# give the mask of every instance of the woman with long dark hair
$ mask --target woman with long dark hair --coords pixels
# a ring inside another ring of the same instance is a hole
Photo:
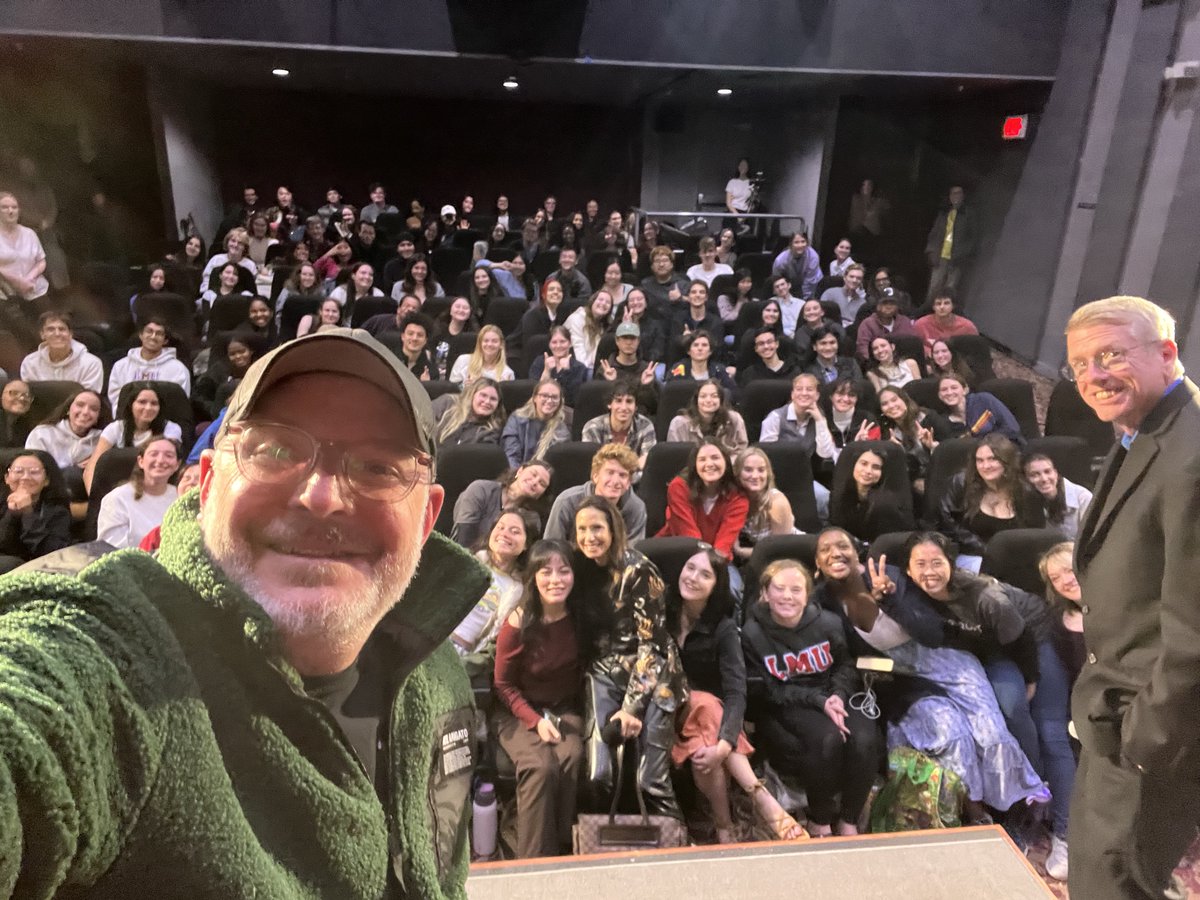
[[[1059,530],[1070,540],[1076,540],[1083,519],[1093,498],[1092,493],[1087,489],[1070,481],[1059,473],[1053,461],[1047,454],[1036,452],[1026,456],[1023,461],[1024,476],[1042,498],[1048,525]]]
[[[667,441],[698,443],[706,439],[712,439],[732,458],[749,445],[745,423],[740,413],[733,409],[728,395],[718,381],[711,379],[700,384],[686,407],[670,421]]]
[[[721,445],[706,437],[693,449],[684,472],[668,483],[666,521],[657,536],[673,536],[694,537],[709,543],[726,559],[732,558],[734,544],[745,523],[749,507],[748,501],[736,478],[728,455]]]
[[[113,447],[141,447],[154,435],[162,435],[177,442],[182,442],[182,430],[178,424],[167,419],[156,383],[152,381],[134,383],[136,387],[128,388],[129,403],[117,409],[116,418],[102,430],[95,449],[84,470],[83,481],[90,493],[96,464],[101,456]]]
[[[735,843],[737,839],[729,795],[731,781],[752,797],[755,810],[778,840],[802,839],[806,834],[758,780],[748,758],[754,751],[742,730],[746,704],[746,671],[738,631],[732,617],[733,606],[727,562],[708,545],[704,543],[684,564],[676,582],[668,587],[666,598],[666,626],[678,646],[683,668],[691,689],[684,716],[679,722],[671,758],[677,768],[688,767],[697,787],[710,803],[718,843]]]
[[[521,859],[570,853],[572,827],[574,823],[579,769],[583,759],[582,677],[584,661],[577,633],[577,622],[569,601],[575,581],[571,549],[564,541],[546,540],[536,542],[529,555],[521,606],[507,617],[497,637],[494,690],[500,702],[493,719],[495,734],[517,769],[517,854]]]
[[[957,543],[959,555],[955,565],[977,573],[987,541],[1001,531],[1022,528],[1036,528],[1045,526],[1045,514],[1040,497],[1024,479],[1016,446],[1002,435],[992,433],[979,442],[964,470],[953,477],[938,507],[938,530]]]
[[[423,254],[417,253],[410,258],[402,280],[393,285],[391,297],[398,302],[405,294],[417,297],[423,305],[430,297],[441,297],[445,295],[443,289],[431,271],[427,257]]]
[[[858,540],[872,542],[882,534],[912,530],[915,526],[910,493],[906,488],[903,496],[883,486],[884,457],[873,449],[862,449],[853,460],[848,477],[840,472],[836,478],[831,495],[830,523],[844,528]]]
[[[902,388],[886,387],[879,391],[880,421],[881,437],[896,443],[905,450],[909,476],[914,493],[923,495],[932,452],[940,442],[953,437],[953,432],[948,422],[940,415],[920,407]]]
[[[70,531],[71,517],[66,487],[51,457],[43,451],[34,450],[16,455],[8,465],[0,491],[0,572],[7,572],[27,561],[63,548],[72,543]]]
[[[586,304],[568,315],[563,324],[570,334],[575,357],[590,370],[594,367],[596,355],[600,341],[604,334],[613,327],[613,317],[614,297],[602,289],[595,292]]]
[[[593,494],[583,500],[574,517],[575,550],[572,563],[576,578],[575,593],[588,666],[584,689],[589,721],[587,729],[588,779],[600,796],[613,790],[612,761],[606,739],[614,730],[621,739],[638,738],[639,760],[637,780],[650,812],[682,819],[670,776],[670,749],[674,741],[674,718],[679,707],[687,700],[688,690],[675,643],[665,628],[664,585],[660,572],[644,555],[628,546],[624,521],[614,504],[604,498]]]

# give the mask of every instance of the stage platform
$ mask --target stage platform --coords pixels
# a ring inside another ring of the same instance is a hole
[[[1053,896],[1000,826],[980,827],[814,840],[797,844],[780,842],[690,848],[476,864],[471,868],[466,887],[469,900],[562,900],[566,898],[697,898],[718,897],[722,900],[759,900],[782,892],[854,900],[888,900],[905,897],[914,900],[991,900],[1044,900]]]

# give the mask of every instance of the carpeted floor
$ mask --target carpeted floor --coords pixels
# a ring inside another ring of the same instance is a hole
[[[992,353],[993,369],[997,377],[1006,378],[1019,378],[1033,382],[1034,400],[1039,425],[1044,427],[1049,400],[1054,381],[1038,373],[1020,361],[993,348]]]
[[[1176,874],[1187,888],[1189,898],[1200,898],[1200,838],[1194,844],[1178,869],[1176,869]],[[1031,846],[1027,855],[1029,860],[1042,877],[1053,894],[1061,900],[1066,900],[1070,897],[1066,884],[1050,878],[1045,872],[1044,863],[1049,850],[1049,836]]]

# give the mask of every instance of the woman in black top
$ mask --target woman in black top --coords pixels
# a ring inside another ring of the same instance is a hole
[[[7,572],[26,561],[63,548],[71,544],[70,527],[71,521],[68,498],[62,477],[52,458],[43,451],[29,451],[14,458],[5,473],[4,484],[0,491],[0,572]]]
[[[933,449],[942,441],[953,437],[953,430],[948,421],[938,414],[922,408],[901,388],[888,386],[878,392],[881,437],[899,444],[905,451],[908,467],[908,472],[914,494],[923,495]]]
[[[667,628],[676,641],[690,689],[685,717],[679,721],[671,758],[677,768],[690,764],[693,780],[711,804],[718,843],[736,843],[728,792],[730,778],[754,798],[756,810],[780,840],[802,838],[802,828],[784,811],[756,777],[748,759],[753,750],[741,729],[746,705],[746,672],[737,628],[733,621],[727,562],[709,545],[701,542],[698,551],[685,562],[677,582],[668,589],[666,603]]]
[[[835,480],[831,502],[830,520],[832,524],[843,528],[856,538],[869,543],[885,533],[911,531],[915,526],[910,497],[899,495],[883,486],[884,459],[880,453],[870,449],[864,449],[854,458],[848,478],[842,473]]]

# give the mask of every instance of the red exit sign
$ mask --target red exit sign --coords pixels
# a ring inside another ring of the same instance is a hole
[[[1002,127],[1002,139],[1009,140],[1023,139],[1027,136],[1028,122],[1028,115],[1012,115],[1005,117]]]

